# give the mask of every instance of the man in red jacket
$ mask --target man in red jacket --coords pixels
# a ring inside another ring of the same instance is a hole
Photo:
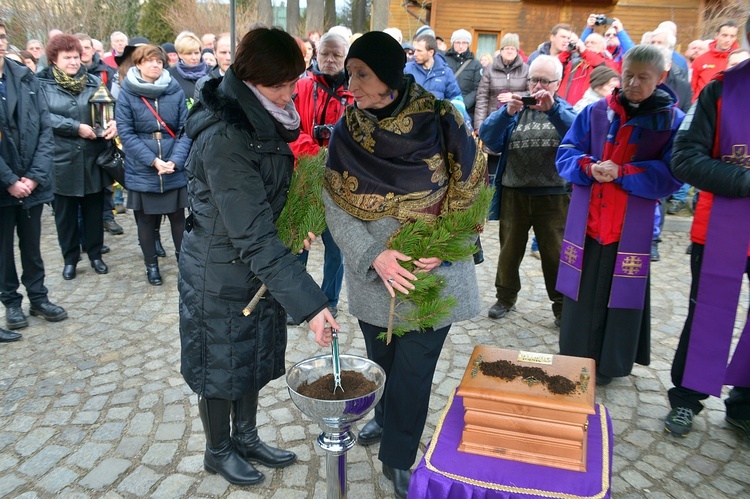
[[[563,77],[557,94],[573,106],[579,101],[590,86],[589,82],[590,76],[596,66],[605,65],[620,72],[618,65],[613,62],[611,54],[606,49],[605,38],[597,33],[591,33],[586,39],[585,43],[577,38],[572,38],[571,42],[575,42],[576,49],[562,52],[558,57],[564,68]]]
[[[346,106],[353,102],[353,97],[349,90],[344,65],[349,43],[340,35],[329,32],[322,36],[319,42],[317,56],[312,69],[310,78],[303,78],[298,81],[296,88],[295,105],[300,116],[300,137],[290,145],[296,158],[307,155],[316,155],[322,147],[327,147],[335,123],[343,116]],[[332,314],[336,317],[338,312],[337,306],[343,279],[343,258],[339,249],[327,229],[321,236],[325,247],[323,277],[321,288],[328,298]],[[301,258],[306,262],[307,252]]]
[[[715,40],[709,44],[709,50],[695,59],[692,64],[692,76],[691,81],[693,100],[696,101],[701,91],[706,84],[712,80],[716,74],[726,69],[727,65],[727,58],[731,52],[739,48],[737,41],[738,33],[738,25],[733,21],[727,20],[719,26]]]
[[[674,387],[669,390],[669,401],[672,408],[665,421],[666,430],[678,436],[685,436],[691,431],[694,416],[703,409],[702,401],[710,395],[720,396],[724,384],[733,386],[726,401],[726,422],[750,435],[750,327],[747,320],[730,362],[729,357],[743,274],[750,276],[750,259],[747,254],[750,243],[750,221],[747,216],[750,206],[750,131],[744,124],[750,109],[750,96],[747,92],[747,82],[750,77],[750,61],[744,61],[709,82],[690,111],[675,139],[672,167],[675,176],[701,189],[691,232],[691,268],[692,278],[688,313],[672,365],[671,376]],[[750,18],[746,26],[750,32]]]

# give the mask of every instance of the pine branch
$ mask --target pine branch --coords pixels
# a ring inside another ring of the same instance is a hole
[[[322,148],[316,156],[304,156],[299,158],[297,166],[292,175],[286,203],[275,224],[280,240],[295,254],[299,253],[304,247],[304,242],[309,232],[320,234],[326,229],[325,214],[322,198],[322,187],[327,153],[326,149]],[[250,315],[268,288],[263,284],[251,301],[242,311],[245,316]]]
[[[422,258],[436,257],[446,262],[456,262],[469,259],[477,250],[475,243],[477,234],[482,232],[494,192],[494,188],[482,186],[474,203],[466,210],[451,212],[438,218],[433,224],[420,220],[404,224],[389,240],[386,246],[412,257],[412,261],[403,262],[399,262],[405,269],[411,272],[417,270],[413,261]],[[382,333],[379,338],[384,339],[393,335],[400,336],[410,331],[416,330],[421,332],[437,326],[447,319],[458,301],[452,296],[442,297],[441,293],[446,283],[442,277],[432,273],[421,273],[417,271],[419,280],[411,282],[416,286],[408,295],[397,292],[397,303],[388,323],[392,324],[393,314],[397,314],[400,321],[395,328],[389,327],[387,332]]]

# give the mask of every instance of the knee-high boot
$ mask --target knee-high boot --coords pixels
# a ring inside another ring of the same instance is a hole
[[[200,396],[198,406],[206,437],[206,450],[204,456],[204,469],[211,473],[217,473],[223,477],[229,482],[238,485],[249,485],[258,483],[264,479],[264,475],[245,460],[235,451],[230,435],[230,425],[231,401],[220,399],[207,399]]]
[[[233,430],[232,441],[238,454],[249,461],[256,462],[272,468],[282,468],[295,462],[297,457],[293,452],[287,451],[269,446],[262,442],[258,435],[256,424],[258,392],[247,393],[240,399],[232,402],[233,417],[232,422]]]

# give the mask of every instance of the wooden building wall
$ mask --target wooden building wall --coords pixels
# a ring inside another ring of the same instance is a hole
[[[578,34],[585,28],[589,13],[599,13],[620,19],[633,40],[638,43],[643,33],[654,29],[662,21],[671,20],[678,25],[678,49],[684,49],[690,41],[699,36],[699,25],[705,0],[620,0],[614,4],[610,1],[583,2],[568,0],[431,0],[431,27],[448,42],[453,31],[463,28],[475,34],[479,32],[498,32],[500,36],[511,31],[520,35],[522,50],[527,54],[533,52],[539,44],[548,40],[551,27],[558,23],[569,23]],[[402,30],[405,40],[410,39],[421,23],[406,12],[401,0],[392,0],[390,8],[391,25]],[[476,51],[476,39],[475,35],[472,50]],[[598,31],[603,33],[605,27],[599,27]]]

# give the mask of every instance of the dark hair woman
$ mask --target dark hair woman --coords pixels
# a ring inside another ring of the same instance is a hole
[[[415,288],[412,283],[417,277],[398,263],[412,257],[386,247],[387,240],[406,222],[417,220],[433,221],[437,215],[463,209],[472,205],[486,179],[486,166],[483,157],[461,115],[448,101],[441,100],[415,83],[412,76],[403,74],[406,57],[401,45],[387,33],[369,31],[351,45],[345,64],[350,77],[349,86],[355,102],[336,125],[331,138],[323,193],[328,227],[343,253],[349,300],[349,312],[359,320],[369,358],[384,368],[387,376],[383,395],[375,410],[375,416],[360,432],[358,440],[365,445],[381,440],[379,454],[385,476],[393,482],[396,496],[406,497],[410,475],[426,419],[433,375],[444,341],[453,322],[472,318],[478,313],[480,302],[473,261],[461,261],[443,264],[440,258],[421,258],[413,262],[419,271],[438,273],[446,282],[445,290],[455,297],[457,304],[444,324],[424,332],[410,332],[400,337],[394,336],[389,345],[376,337],[388,327],[390,302],[395,290],[404,293]],[[443,158],[451,158],[447,166]]]
[[[235,61],[222,78],[207,80],[185,129],[194,142],[188,166],[191,214],[180,258],[180,330],[182,345],[182,373],[190,388],[199,395],[199,412],[206,435],[205,470],[222,475],[229,482],[242,485],[257,483],[265,477],[247,461],[257,462],[270,467],[284,467],[296,461],[296,454],[268,446],[259,439],[256,418],[259,389],[285,373],[286,311],[298,322],[306,319],[319,345],[330,345],[330,330],[325,328],[326,321],[338,327],[327,307],[327,298],[305,270],[304,266],[279,239],[274,224],[286,202],[294,158],[288,144],[299,136],[300,119],[291,100],[297,79],[304,69],[303,56],[294,38],[281,30],[259,27],[247,33],[238,46]],[[244,317],[241,311],[263,283],[269,290],[251,315]]]
[[[59,242],[64,259],[63,278],[67,280],[75,278],[81,247],[81,238],[78,221],[79,208],[83,219],[83,246],[95,271],[100,274],[106,274],[109,268],[102,260],[103,232],[102,208],[104,199],[105,178],[96,163],[96,158],[105,148],[107,139],[113,138],[118,134],[114,121],[98,125],[105,129],[101,139],[94,131],[89,101],[102,83],[97,77],[88,74],[80,59],[82,48],[79,39],[73,35],[61,34],[51,39],[46,48],[47,59],[50,64],[37,75],[50,110],[50,117],[55,139],[55,218]]]
[[[126,157],[125,176],[128,191],[127,208],[133,209],[138,229],[138,237],[146,265],[148,282],[153,285],[162,285],[155,247],[156,230],[162,215],[166,214],[170,221],[175,254],[178,258],[184,230],[184,209],[187,205],[186,177],[183,169],[190,146],[190,139],[180,133],[184,125],[187,115],[185,96],[179,85],[164,68],[168,61],[167,55],[160,46],[144,45],[135,49],[132,56],[133,66],[127,71],[116,106],[116,119]]]

